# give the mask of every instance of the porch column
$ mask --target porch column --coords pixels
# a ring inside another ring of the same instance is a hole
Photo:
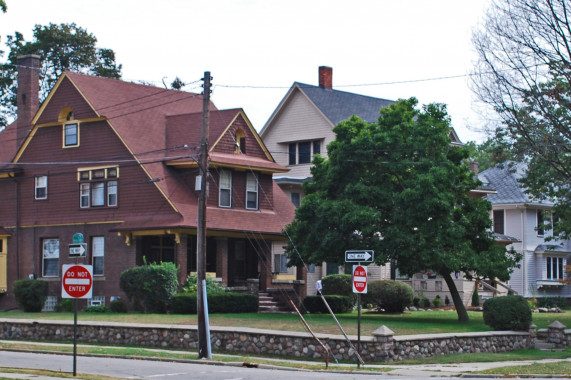
[[[222,278],[223,283],[227,285],[229,280],[228,273],[229,262],[228,247],[228,238],[224,237],[217,237],[216,240],[216,277]]]

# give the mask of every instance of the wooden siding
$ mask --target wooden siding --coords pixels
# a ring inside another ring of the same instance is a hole
[[[76,148],[61,148],[62,126],[40,127],[21,157],[20,163],[50,163],[46,165],[27,165],[25,175],[20,181],[19,195],[21,203],[21,225],[90,222],[104,220],[119,220],[128,215],[138,214],[147,215],[150,219],[158,214],[170,213],[172,210],[153,184],[148,182],[148,176],[133,159],[105,121],[80,124],[80,146]],[[85,209],[80,209],[79,190],[77,171],[80,168],[111,166],[119,165],[118,192],[118,207],[93,207]],[[34,178],[38,175],[48,175],[47,200],[34,200]]]
[[[277,163],[287,167],[291,170],[284,176],[303,178],[310,176],[310,164],[296,165],[289,165],[288,144],[294,142],[319,140],[323,140],[321,155],[327,158],[327,153],[326,148],[327,144],[335,139],[331,124],[299,90],[295,90],[280,112],[274,120],[272,125],[268,127],[263,137],[264,142]],[[277,174],[278,178],[285,175]]]
[[[266,159],[265,153],[259,144],[243,117],[239,115],[234,122],[216,145],[214,149],[215,152],[226,153],[234,153],[235,151],[236,143],[234,138],[237,130],[241,130],[244,134],[246,141],[246,155],[258,158]],[[212,116],[216,118],[216,115]]]
[[[49,102],[37,121],[38,124],[57,122],[60,113],[64,108],[69,107],[72,109],[75,119],[83,119],[96,117],[98,116],[73,85],[69,79],[65,77],[62,81],[57,91],[53,95]]]

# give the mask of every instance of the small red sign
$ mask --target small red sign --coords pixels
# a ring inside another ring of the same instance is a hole
[[[353,265],[353,293],[367,293],[367,268],[363,266],[359,265]]]
[[[62,298],[92,298],[92,283],[93,285],[92,269],[92,265],[63,265],[62,290]]]

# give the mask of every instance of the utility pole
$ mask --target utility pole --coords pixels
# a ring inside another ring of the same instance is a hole
[[[206,213],[207,195],[208,157],[209,141],[208,143],[209,127],[209,112],[211,80],[210,72],[205,72],[203,80],[203,104],[199,168],[200,178],[200,193],[198,203],[197,244],[197,313],[198,321],[197,325],[198,329],[198,354],[199,358],[210,358],[211,356],[208,343],[209,335],[207,331],[206,322],[205,294],[203,286],[206,275]]]

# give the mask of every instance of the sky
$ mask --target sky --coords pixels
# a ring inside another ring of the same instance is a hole
[[[260,131],[294,82],[318,85],[318,66],[333,67],[333,89],[393,100],[415,96],[423,104],[437,102],[446,104],[454,127],[462,142],[486,140],[486,119],[469,86],[469,74],[476,58],[471,41],[472,31],[482,20],[490,0],[197,0],[6,0],[8,12],[0,15],[1,50],[5,50],[6,36],[18,31],[31,41],[34,25],[74,22],[97,37],[97,47],[112,49],[116,54],[116,62],[122,64],[122,80],[149,83],[162,87],[178,77],[188,84],[183,90],[201,93],[200,81],[206,71],[211,72],[213,89],[211,99],[219,109],[243,108],[256,130]]]

